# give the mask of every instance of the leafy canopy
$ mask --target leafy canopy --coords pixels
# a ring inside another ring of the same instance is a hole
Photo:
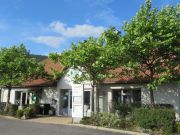
[[[126,22],[123,28],[125,32],[123,39],[123,43],[125,46],[125,51],[129,59],[127,66],[131,67],[135,71],[136,75],[143,73],[150,82],[147,86],[153,91],[160,84],[176,78],[176,80],[179,75],[179,70],[180,64],[179,66],[180,56],[180,6],[178,3],[176,7],[170,6],[165,7],[158,11],[156,8],[152,8],[151,1],[147,0],[145,5],[142,6],[137,14],[130,22]]]
[[[26,50],[25,46],[21,44],[20,46],[13,46],[9,48],[0,48],[0,85],[2,86],[11,87],[20,84],[28,79],[32,78],[37,77],[43,74],[44,72],[43,66],[38,64],[36,60],[33,58],[31,58],[31,56],[27,50]]]
[[[120,37],[120,33],[113,27],[103,33],[100,38],[95,38],[91,37],[84,41],[80,42],[76,44],[72,44],[71,48],[68,50],[60,54],[52,54],[49,56],[53,59],[60,59],[61,63],[66,67],[70,67],[78,70],[82,73],[75,76],[75,81],[80,82],[78,81],[83,81],[88,80],[92,81],[94,84],[99,82],[111,75],[107,72],[110,68],[111,69],[115,68],[117,63],[116,54],[121,54],[118,52],[120,52],[116,46],[118,44]]]

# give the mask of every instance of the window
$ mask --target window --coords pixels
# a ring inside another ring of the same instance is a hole
[[[84,105],[88,106],[89,109],[90,107],[90,91],[84,91]]]
[[[139,89],[124,89],[120,90],[113,90],[113,94],[112,97],[113,95],[112,99],[113,97],[113,102],[117,105],[122,104],[120,103],[128,104],[135,103],[139,103],[137,104],[141,103],[141,90]]]
[[[25,105],[26,103],[26,93],[22,93],[22,105]]]
[[[15,104],[20,105],[21,92],[20,91],[16,91],[15,94]]]
[[[141,103],[141,90],[134,90],[133,93],[133,103]]]

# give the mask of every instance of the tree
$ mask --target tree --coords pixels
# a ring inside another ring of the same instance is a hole
[[[128,64],[125,66],[129,66],[134,72],[136,76],[141,75],[149,81],[147,85],[150,91],[150,97],[152,106],[154,103],[154,96],[153,91],[157,89],[157,86],[165,82],[171,81],[176,79],[179,77],[179,73],[180,49],[180,7],[178,3],[176,7],[170,6],[165,7],[158,11],[156,8],[152,8],[151,0],[146,0],[146,3],[140,9],[134,18],[130,22],[126,22],[123,27],[125,33],[123,37],[123,43],[126,49],[124,50],[129,60]]]
[[[76,82],[90,81],[92,86],[92,96],[96,90],[96,85],[100,82],[111,75],[107,72],[108,70],[116,67],[117,62],[115,58],[115,54],[119,54],[120,51],[116,50],[117,48],[118,47],[114,47],[118,44],[120,38],[120,34],[116,29],[112,27],[103,33],[100,38],[95,38],[91,37],[84,41],[80,42],[76,44],[72,44],[71,48],[68,50],[60,54],[52,54],[49,56],[53,59],[59,59],[63,66],[68,67],[70,67],[81,72],[81,74],[77,74],[74,78]],[[92,97],[92,111],[98,111],[98,105],[96,106],[97,108],[94,108],[94,96],[93,95]]]
[[[6,104],[5,111],[7,111],[9,103],[10,103],[10,96],[11,90],[13,86],[21,85],[23,82],[28,80],[29,79],[33,79],[33,78],[43,74],[43,66],[38,64],[36,60],[32,58],[31,57],[29,53],[26,49],[24,45],[19,45],[21,46],[13,46],[9,48],[0,48],[0,84],[2,87],[6,87],[8,90],[8,95]]]

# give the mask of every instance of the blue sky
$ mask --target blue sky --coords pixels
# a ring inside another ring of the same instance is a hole
[[[69,48],[72,42],[77,42],[81,40],[85,39],[90,36],[98,37],[102,31],[106,29],[110,26],[115,26],[120,29],[124,21],[128,21],[135,15],[139,8],[141,4],[145,3],[145,0],[0,0],[0,47],[8,47],[14,45],[18,45],[24,43],[30,52],[36,54],[48,55],[48,53],[53,52],[61,52]],[[172,5],[176,5],[180,0],[152,0],[154,7],[160,8],[168,4]]]

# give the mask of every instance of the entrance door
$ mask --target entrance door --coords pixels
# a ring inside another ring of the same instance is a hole
[[[68,116],[72,116],[72,90],[69,90],[69,91],[68,95],[69,93],[68,100],[69,100],[68,105]]]
[[[67,116],[71,116],[72,114],[72,91],[70,90],[61,90],[61,103],[60,101],[61,105],[60,108],[61,106],[61,115]]]

